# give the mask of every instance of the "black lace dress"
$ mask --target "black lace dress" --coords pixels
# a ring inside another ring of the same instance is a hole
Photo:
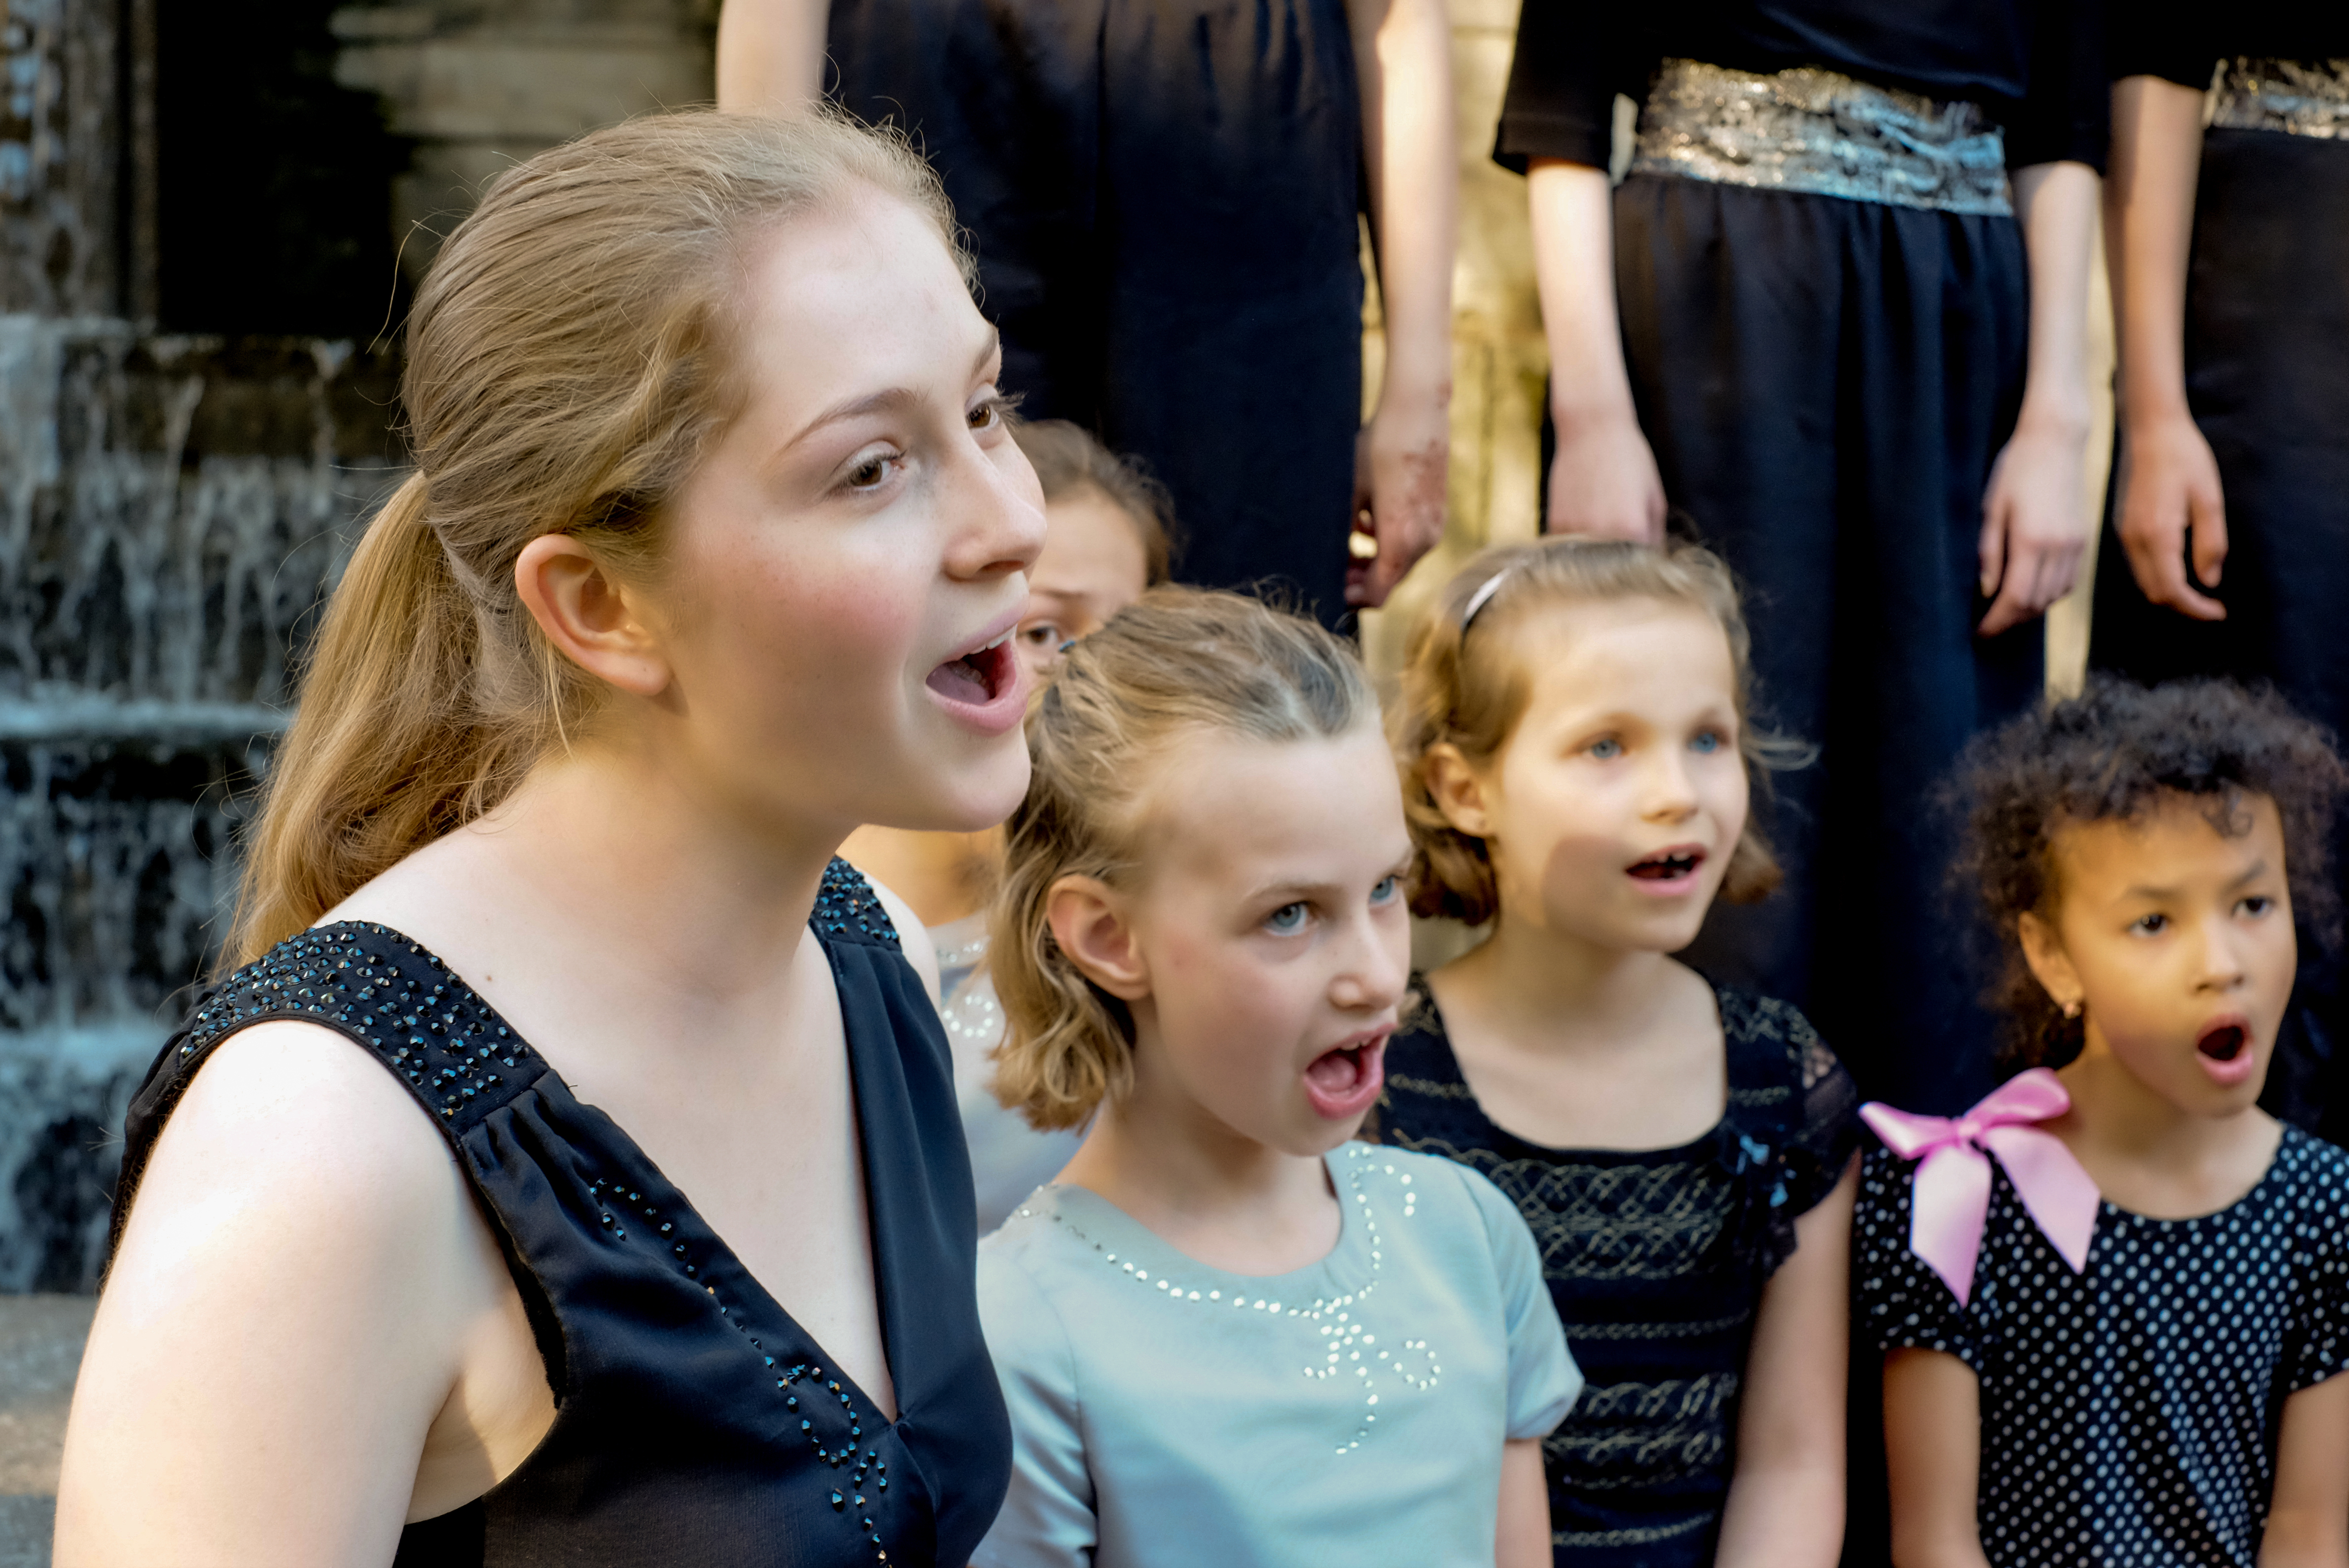
[[[1533,1144],[1497,1127],[1485,1114],[1462,1076],[1439,1013],[1423,980],[1406,1006],[1405,1026],[1391,1042],[1377,1126],[1383,1141],[1454,1159],[1482,1172],[1515,1201],[1536,1237],[1553,1298],[1588,1384],[1575,1408],[1545,1443],[1556,1563],[1564,1568],[1658,1568],[1711,1563],[1733,1466],[1738,1398],[1754,1314],[1766,1279],[1795,1249],[1794,1221],[1829,1193],[1860,1140],[1853,1081],[1798,1010],[1784,1003],[1728,989],[1715,993],[1727,1048],[1728,1107],[1720,1123],[1691,1144],[1658,1150],[1567,1150]]]
[[[393,930],[357,923],[320,927],[290,939],[209,993],[159,1058],[130,1108],[116,1233],[129,1212],[140,1171],[178,1099],[219,1041],[254,1023],[287,1017],[335,1029],[383,1062],[444,1135],[500,1242],[532,1321],[558,1409],[552,1429],[523,1465],[474,1503],[405,1529],[394,1568],[555,1563],[802,1568],[966,1563],[1001,1504],[1012,1460],[1009,1421],[976,1315],[974,1202],[942,1028],[864,878],[834,860],[811,923],[830,959],[845,1026],[884,1337],[901,1413],[892,1423],[771,1297],[622,1130],[587,1104],[442,961]]]

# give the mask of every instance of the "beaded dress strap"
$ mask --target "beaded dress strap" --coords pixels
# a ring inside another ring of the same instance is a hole
[[[845,860],[835,857],[829,863],[822,880],[811,923],[820,936],[863,942],[895,952],[902,950],[900,938],[887,912],[865,876]]]

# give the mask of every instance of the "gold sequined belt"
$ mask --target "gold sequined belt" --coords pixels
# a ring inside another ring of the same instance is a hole
[[[2349,59],[2310,61],[2238,57],[2222,63],[2214,89],[2212,127],[2274,131],[2314,139],[2349,139]]]
[[[1970,101],[1942,101],[1868,84],[1826,69],[1801,67],[1765,76],[1689,60],[1666,60],[1640,111],[1632,171],[1967,214],[2013,215],[2002,132]]]

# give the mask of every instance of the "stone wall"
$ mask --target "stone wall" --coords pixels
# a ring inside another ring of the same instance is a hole
[[[230,836],[285,722],[292,649],[356,539],[356,524],[399,474],[386,418],[394,389],[391,364],[332,343],[145,336],[126,321],[9,316],[0,320],[0,886],[8,906],[0,948],[0,1289],[88,1289],[100,1263],[123,1105],[191,985],[213,962],[234,892]]]

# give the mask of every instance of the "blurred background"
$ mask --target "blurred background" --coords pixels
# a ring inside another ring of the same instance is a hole
[[[8,903],[0,945],[0,1568],[45,1562],[58,1434],[100,1264],[126,1099],[218,947],[233,892],[235,830],[283,727],[304,638],[370,509],[399,479],[398,329],[413,282],[487,181],[535,150],[621,117],[709,100],[717,0],[430,0],[408,5],[261,0],[218,7],[142,0],[6,0],[0,134],[0,885]],[[1453,0],[1464,222],[1456,282],[1450,521],[1444,544],[1362,628],[1374,669],[1392,671],[1410,613],[1477,546],[1535,532],[1546,372],[1521,182],[1486,157],[1516,22],[1516,0]],[[2067,603],[2050,620],[2052,680],[2076,682],[2085,645],[2083,607]],[[1377,386],[1376,289],[1365,311],[1366,386]]]

